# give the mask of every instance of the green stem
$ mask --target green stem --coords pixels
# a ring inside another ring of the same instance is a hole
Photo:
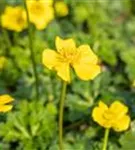
[[[104,138],[103,149],[101,150],[107,150],[107,146],[108,142],[109,134],[110,129],[108,128],[106,129],[105,130]]]
[[[29,45],[31,56],[31,58],[33,69],[34,74],[35,78],[35,84],[36,96],[37,100],[39,98],[39,94],[38,81],[38,76],[36,67],[36,63],[34,53],[33,37],[33,32],[31,27],[30,26],[30,21],[29,14],[26,2],[26,0],[24,0],[24,6],[26,11],[27,19],[28,27],[28,31]]]
[[[63,82],[61,94],[60,104],[59,113],[59,150],[63,150],[63,121],[64,107],[64,102],[66,95],[67,84],[64,80]]]

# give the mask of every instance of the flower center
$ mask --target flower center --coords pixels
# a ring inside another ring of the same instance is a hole
[[[37,1],[37,4],[33,4],[31,8],[31,12],[36,15],[42,15],[44,11],[44,7],[41,5],[43,4]]]
[[[106,110],[103,115],[104,119],[105,119],[109,121],[110,120],[114,120],[115,119],[115,115],[112,111],[108,110]]]
[[[20,25],[24,24],[25,21],[24,20],[22,17],[23,16],[19,16],[16,20],[16,23]]]
[[[62,62],[64,62],[68,63],[72,65],[74,61],[76,61],[78,54],[76,50],[73,51],[67,50],[68,51],[62,50],[60,52],[60,57],[59,57]]]

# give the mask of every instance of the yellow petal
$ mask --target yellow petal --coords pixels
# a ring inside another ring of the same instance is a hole
[[[0,105],[0,112],[6,112],[11,110],[13,106],[11,105]]]
[[[120,118],[128,112],[128,107],[121,103],[122,102],[116,101],[112,103],[109,109],[110,109],[110,111],[116,114],[116,119]]]
[[[81,63],[93,64],[97,64],[98,62],[98,58],[91,49],[89,45],[83,45],[79,46],[79,48],[77,50],[77,51],[79,54],[79,60],[77,60]]]
[[[130,117],[127,115],[124,116],[113,125],[113,129],[118,132],[124,131],[128,129],[130,124]]]
[[[57,51],[61,53],[68,52],[72,53],[72,52],[76,51],[76,45],[73,39],[68,39],[64,40],[59,37],[56,37],[56,42],[55,40]]]
[[[13,98],[10,96],[6,94],[5,95],[1,95],[0,98],[0,105],[2,105],[13,101]]]
[[[42,63],[49,69],[50,69],[54,68],[57,63],[57,59],[58,55],[54,50],[46,49],[43,51],[42,59]]]
[[[33,22],[38,30],[42,30],[45,29],[48,23],[43,20],[43,18],[41,19],[39,19],[34,22]]]
[[[99,106],[94,108],[92,112],[92,116],[94,121],[101,125],[101,126],[106,127],[106,122],[105,124],[106,120],[104,118],[104,112],[108,110],[108,109],[107,105],[100,101],[99,104]]]
[[[74,68],[76,73],[80,79],[85,80],[90,80],[91,78],[91,80],[95,78],[101,71],[101,70],[100,66],[96,65],[91,65],[82,63],[78,63],[77,65],[77,63],[73,65]]]
[[[73,64],[72,64],[75,70],[75,71],[79,77],[83,80],[85,80],[94,79],[101,71],[101,70],[100,66],[97,65],[98,59],[97,57],[92,51],[88,45],[84,45],[80,46],[77,50],[78,56],[76,60],[75,60]]]
[[[34,25],[35,23],[35,25],[38,30],[42,30],[46,28],[49,23],[50,22],[51,22],[54,17],[54,12],[52,8],[46,8],[46,13],[45,11],[43,16],[43,13],[40,17],[39,15],[37,16],[33,16],[33,19],[31,16],[31,21]],[[46,16],[47,12],[49,12],[48,16],[47,14]]]
[[[68,63],[59,62],[55,68],[56,72],[57,70],[57,75],[63,80],[67,82],[70,82],[70,68]]]
[[[103,110],[107,110],[108,108],[108,106],[104,103],[101,101],[99,101],[99,107]]]

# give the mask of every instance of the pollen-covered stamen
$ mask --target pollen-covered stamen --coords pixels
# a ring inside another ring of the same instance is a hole
[[[16,19],[16,23],[18,23],[20,25],[24,24],[25,20],[20,16],[20,17]]]
[[[106,110],[103,115],[104,119],[108,120],[112,120],[114,118],[115,114],[109,110]]]
[[[65,50],[64,48],[60,50],[59,55],[59,60],[63,62],[65,62],[71,64],[76,60],[77,55],[77,51],[75,50]]]

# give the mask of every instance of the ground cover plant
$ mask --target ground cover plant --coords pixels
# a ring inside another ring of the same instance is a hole
[[[135,0],[38,0],[0,0],[0,150],[134,150],[135,146],[134,142],[135,138],[135,44]]]

